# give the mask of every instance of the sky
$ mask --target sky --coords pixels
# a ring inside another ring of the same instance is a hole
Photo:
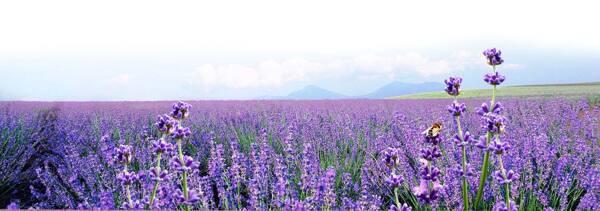
[[[399,81],[408,83],[439,82],[452,75],[462,75],[466,89],[485,87],[481,76],[490,70],[480,53],[487,48],[496,47],[502,50],[505,63],[497,69],[507,76],[506,85],[590,82],[600,81],[600,34],[598,4],[592,1],[345,1],[79,1],[12,1],[0,3],[0,100],[46,100],[50,101],[216,99],[250,99],[268,96],[281,96],[309,85],[315,85],[346,95],[364,95],[390,82]]]

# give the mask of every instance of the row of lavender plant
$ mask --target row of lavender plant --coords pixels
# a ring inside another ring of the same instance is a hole
[[[48,105],[22,103],[1,106],[8,111],[0,117],[2,124],[2,164],[9,176],[0,181],[4,191],[0,205],[17,204],[24,208],[181,209],[232,209],[359,210],[390,209],[399,210],[456,209],[489,209],[510,210],[571,209],[594,210],[599,206],[598,137],[600,109],[580,101],[553,99],[506,99],[503,106],[495,101],[471,113],[467,109],[477,104],[477,99],[459,101],[461,78],[453,77],[446,81],[447,91],[454,99],[448,108],[449,116],[437,106],[445,100],[417,101],[319,101],[315,102],[257,101],[195,103],[195,112],[186,103],[176,103],[171,113],[152,120],[152,115],[161,111],[164,103],[143,104],[121,103],[100,105],[74,104],[54,105],[59,109],[37,115],[33,111]],[[493,86],[501,84],[499,72],[486,76]],[[483,119],[483,134],[478,138],[465,129],[479,128]],[[491,58],[493,68],[501,63],[497,51]],[[25,191],[18,185],[25,180],[30,188]],[[447,130],[442,130],[442,125],[454,125]],[[170,158],[168,163],[161,162],[164,157]],[[494,172],[491,178],[483,171]],[[436,123],[426,129],[433,118]],[[511,130],[505,128],[509,121]]]

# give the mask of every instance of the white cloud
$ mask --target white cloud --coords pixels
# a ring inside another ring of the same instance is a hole
[[[118,83],[125,83],[129,82],[130,78],[131,77],[127,74],[120,74],[116,76],[115,75],[112,79],[111,77],[111,81]]]
[[[281,60],[269,60],[261,62],[253,66],[248,66],[237,64],[204,64],[193,71],[187,81],[190,85],[197,85],[209,89],[217,87],[238,88],[260,88],[277,87],[287,83],[300,82],[309,82],[328,79],[349,77],[359,79],[371,79],[380,77],[397,80],[399,75],[413,75],[424,77],[441,75],[466,68],[471,65],[481,63],[480,57],[474,58],[474,54],[466,52],[458,52],[445,59],[434,59],[428,58],[418,53],[411,53],[392,55],[365,55],[349,58],[327,61],[312,61],[300,58]]]

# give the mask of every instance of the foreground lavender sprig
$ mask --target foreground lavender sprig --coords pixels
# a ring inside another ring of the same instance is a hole
[[[161,158],[163,153],[168,152],[174,150],[174,146],[170,143],[166,142],[164,139],[173,132],[174,129],[178,122],[167,115],[162,115],[164,116],[159,116],[158,120],[155,124],[157,128],[161,133],[160,139],[153,141],[152,144],[154,153],[156,153],[156,166],[149,169],[149,173],[154,183],[153,189],[149,199],[148,208],[153,207],[156,196],[157,191],[159,187],[159,183],[164,180],[168,178],[168,170],[161,170]]]
[[[482,141],[477,145],[481,148],[487,148],[492,138],[492,134],[494,128],[498,130],[503,130],[503,127],[493,127],[494,123],[503,120],[494,115],[502,109],[498,109],[495,100],[497,86],[504,82],[505,78],[496,71],[496,66],[501,64],[505,61],[501,57],[501,51],[494,48],[483,51],[483,54],[486,59],[486,63],[492,67],[494,73],[489,73],[484,76],[484,81],[491,85],[492,85],[492,96],[489,108],[485,103],[478,113],[484,116],[489,126],[491,122],[492,128],[486,131],[485,142]],[[486,181],[489,174],[489,162],[490,151],[485,151],[481,171],[479,185],[474,203],[475,210],[479,208],[483,194]]]
[[[457,98],[460,94],[460,87],[462,82],[462,78],[458,77],[451,77],[445,80],[446,87],[445,91],[454,98],[452,104],[448,106],[448,111],[454,116],[458,134],[456,134],[454,138],[457,143],[457,145],[461,147],[461,166],[460,170],[462,183],[461,192],[463,199],[463,209],[466,211],[469,209],[468,186],[467,177],[469,174],[467,173],[473,170],[468,169],[466,147],[470,141],[470,135],[468,131],[464,135],[461,126],[460,116],[466,111],[466,107],[464,103],[459,103]]]
[[[188,156],[184,156],[182,145],[183,139],[189,137],[191,133],[190,129],[182,126],[182,121],[189,116],[189,110],[191,107],[191,105],[180,101],[173,105],[173,110],[171,113],[171,117],[177,121],[177,123],[171,135],[171,136],[176,142],[178,151],[178,155],[173,157],[171,160],[171,166],[181,172],[182,176],[181,182],[182,186],[182,194],[175,193],[175,196],[181,204],[183,204],[186,211],[190,211],[190,206],[199,200],[199,198],[195,192],[189,190],[187,180],[188,172],[198,167],[198,165],[192,158]]]
[[[424,203],[432,206],[437,199],[438,199],[443,188],[439,181],[440,171],[437,167],[433,166],[433,162],[438,158],[441,157],[441,153],[437,145],[442,141],[440,134],[442,127],[440,123],[435,123],[422,133],[424,136],[425,142],[431,144],[431,146],[421,149],[421,169],[419,173],[421,178],[419,185],[413,188],[414,195]]]
[[[115,163],[123,165],[123,169],[117,176],[117,180],[124,186],[126,193],[126,197],[127,203],[123,206],[126,208],[134,208],[138,207],[132,199],[130,188],[131,184],[138,179],[138,175],[134,172],[129,172],[128,166],[131,162],[132,158],[132,147],[128,145],[121,145],[115,149],[114,161]]]
[[[391,208],[393,210],[397,208],[402,208],[404,211],[404,205],[399,203],[398,194],[399,188],[404,181],[404,179],[400,173],[398,169],[400,162],[400,150],[396,148],[392,148],[390,147],[383,151],[383,162],[390,170],[390,175],[386,179],[386,181],[393,190],[394,194],[394,201],[395,205]]]

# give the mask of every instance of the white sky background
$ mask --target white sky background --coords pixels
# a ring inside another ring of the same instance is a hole
[[[11,98],[57,100],[204,98],[249,98],[265,95],[283,94],[310,84],[316,84],[346,94],[364,94],[392,80],[411,82],[435,81],[453,74],[464,74],[467,69],[485,68],[478,60],[480,51],[488,47],[500,47],[510,59],[509,53],[528,48],[540,52],[576,52],[597,58],[600,53],[599,5],[591,1],[394,1],[213,1],[209,2],[189,1],[13,1],[0,3],[0,74],[5,76],[0,85],[0,93]],[[507,68],[526,70],[537,63],[523,59],[507,60]],[[170,88],[160,90],[154,85],[165,76],[172,79]],[[362,90],[345,85],[348,81],[365,83]],[[574,57],[572,61],[589,64],[591,60]],[[479,71],[474,78],[481,78]]]

